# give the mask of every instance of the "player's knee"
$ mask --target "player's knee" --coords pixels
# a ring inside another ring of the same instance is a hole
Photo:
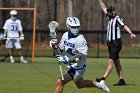
[[[109,65],[113,65],[114,63],[114,61],[110,59],[108,63]]]
[[[60,79],[58,79],[56,83],[57,83],[57,86],[63,86],[62,80]]]

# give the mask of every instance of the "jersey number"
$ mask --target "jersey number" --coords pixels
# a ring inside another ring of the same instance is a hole
[[[17,31],[18,30],[17,25],[17,24],[12,24],[11,27],[11,31]]]

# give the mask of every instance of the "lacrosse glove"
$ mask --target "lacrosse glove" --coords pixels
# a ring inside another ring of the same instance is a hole
[[[6,35],[5,34],[1,34],[0,37],[1,40],[6,40]]]
[[[64,56],[60,56],[62,55],[56,57],[58,62],[64,62],[66,65],[68,63],[69,59],[66,55]]]
[[[20,40],[24,40],[24,34],[21,34],[19,38]]]
[[[51,48],[55,48],[55,44],[57,44],[57,39],[54,39],[50,40],[50,46]]]

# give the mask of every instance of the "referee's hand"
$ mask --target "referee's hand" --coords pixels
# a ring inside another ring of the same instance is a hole
[[[136,36],[136,35],[132,33],[130,35],[132,39],[137,37]]]

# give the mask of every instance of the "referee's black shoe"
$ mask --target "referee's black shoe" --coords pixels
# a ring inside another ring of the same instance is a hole
[[[119,83],[114,84],[114,86],[126,86],[126,83],[124,79],[121,79],[117,82]]]
[[[105,80],[105,78],[103,77],[99,78],[96,78],[96,81],[99,82],[102,80]]]

